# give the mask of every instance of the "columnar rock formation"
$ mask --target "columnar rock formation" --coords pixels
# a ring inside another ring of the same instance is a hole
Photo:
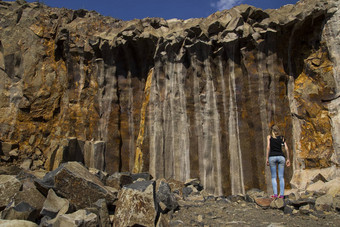
[[[340,83],[339,2],[334,0],[301,0],[295,5],[288,5],[276,10],[263,10],[246,5],[213,14],[207,18],[185,20],[153,18],[140,20],[124,21],[102,16],[94,12],[51,8],[38,3],[12,2],[0,1],[0,132],[2,159],[9,161],[11,151],[16,150],[18,161],[28,158],[35,160],[35,167],[42,166],[48,170],[56,169],[61,162],[76,160],[111,173],[119,171],[148,171],[156,178],[173,178],[184,181],[189,178],[198,177],[207,191],[217,194],[235,194],[254,187],[265,189],[269,183],[265,160],[266,139],[271,124],[276,123],[282,128],[293,158],[293,168],[286,170],[287,186],[291,178],[294,187],[306,187],[309,172],[315,175],[321,171],[327,171],[330,179],[339,176],[340,154]]]

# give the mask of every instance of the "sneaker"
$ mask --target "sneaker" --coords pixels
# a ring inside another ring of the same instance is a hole
[[[270,197],[272,198],[277,198],[279,197],[275,194]]]
[[[284,197],[285,196],[281,195],[278,197],[284,199]]]

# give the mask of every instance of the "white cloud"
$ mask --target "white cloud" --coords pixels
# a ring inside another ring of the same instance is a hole
[[[219,10],[229,9],[233,7],[242,3],[244,1],[242,0],[219,0],[215,3],[212,3],[211,6],[218,9]]]

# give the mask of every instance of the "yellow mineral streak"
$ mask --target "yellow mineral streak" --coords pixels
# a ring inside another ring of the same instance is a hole
[[[149,72],[147,78],[144,91],[144,100],[142,105],[141,114],[140,125],[138,137],[136,143],[135,160],[134,164],[133,173],[139,173],[142,171],[143,167],[143,154],[142,147],[144,139],[145,124],[146,112],[150,97],[150,93],[152,81],[153,71],[153,67]]]

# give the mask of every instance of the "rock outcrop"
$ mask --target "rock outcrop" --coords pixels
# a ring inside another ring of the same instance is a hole
[[[304,189],[315,175],[309,176],[310,171],[332,168],[336,171],[332,179],[339,175],[340,155],[340,116],[339,111],[340,95],[339,12],[339,2],[334,0],[301,0],[295,5],[287,5],[276,10],[263,10],[247,5],[241,5],[229,10],[214,13],[207,18],[185,20],[153,18],[125,21],[102,16],[94,12],[51,8],[37,2],[33,3],[0,1],[0,147],[1,163],[11,162],[20,164],[26,159],[32,160],[25,168],[55,170],[62,162],[77,161],[109,173],[120,172],[150,172],[154,178],[172,178],[182,181],[192,178],[199,178],[205,190],[216,195],[243,193],[250,188],[271,189],[265,162],[266,137],[272,122],[278,124],[286,138],[293,160],[293,168],[286,168],[286,187],[293,176],[295,188]]]

